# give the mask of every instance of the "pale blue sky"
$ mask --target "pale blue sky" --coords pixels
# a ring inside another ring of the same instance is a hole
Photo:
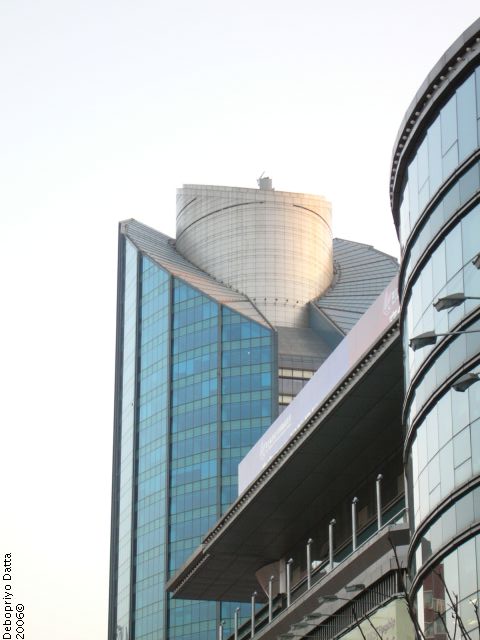
[[[400,121],[417,88],[440,55],[479,14],[478,0],[377,1],[269,0],[218,1],[86,0],[0,0],[0,268],[2,288],[1,340],[2,518],[0,553],[13,552],[15,601],[24,603],[28,637],[37,640],[93,640],[106,638],[116,278],[117,221],[132,216],[173,236],[175,225],[175,189],[186,182],[256,187],[256,179],[264,170],[278,189],[324,194],[333,203],[334,235],[369,243],[386,252],[398,252],[388,201],[389,160]]]

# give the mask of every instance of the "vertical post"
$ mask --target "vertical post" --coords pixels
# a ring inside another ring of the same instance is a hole
[[[269,579],[268,584],[268,622],[271,623],[272,621],[272,615],[273,611],[272,604],[272,585],[274,578],[273,574]]]
[[[253,638],[255,633],[255,600],[257,593],[258,592],[253,592],[251,599],[251,638]]]
[[[286,566],[286,585],[287,605],[286,603],[287,608],[290,606],[291,602],[291,566],[293,562],[293,561],[292,557],[287,561]]]
[[[239,617],[240,607],[235,608],[234,617],[234,640],[238,640],[238,633]]]
[[[404,484],[405,506],[403,512],[404,510],[404,521],[408,522],[409,505],[410,501],[409,496],[409,484],[407,478],[407,471],[405,467],[404,469],[403,476]]]
[[[381,492],[381,482],[383,479],[383,474],[378,474],[376,481],[376,495],[377,517],[377,526],[379,531],[382,526],[382,515]]]
[[[311,573],[312,569],[311,552],[311,544],[313,543],[313,539],[309,538],[307,542],[306,549],[307,574],[307,589],[309,590],[311,587]]]
[[[357,515],[356,511],[357,507],[358,499],[359,498],[355,497],[352,500],[351,510],[352,530],[352,551],[355,551],[357,547]]]
[[[333,554],[333,529],[336,523],[336,519],[332,519],[329,524],[329,571],[333,570],[334,563]]]
[[[225,623],[224,621],[221,621],[218,628],[218,640],[223,640],[223,627]]]

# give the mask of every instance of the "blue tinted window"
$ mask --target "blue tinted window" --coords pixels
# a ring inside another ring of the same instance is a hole
[[[167,484],[166,474],[168,451],[168,356],[170,336],[169,331],[169,275],[147,258],[142,258],[141,269],[141,295],[139,305],[140,318],[139,375],[137,470],[136,559],[135,594],[135,638],[149,638],[151,633],[164,634],[165,597],[162,586],[166,576],[165,567],[166,530],[164,525],[167,514],[166,498]]]

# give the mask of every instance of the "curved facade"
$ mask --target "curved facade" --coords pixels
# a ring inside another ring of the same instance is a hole
[[[391,179],[392,208],[402,247],[402,263],[400,276],[401,316],[405,361],[405,396],[403,420],[406,426],[405,458],[409,483],[409,505],[412,534],[409,552],[411,592],[415,598],[419,620],[428,638],[454,637],[454,624],[464,625],[463,637],[478,638],[478,621],[472,601],[476,603],[480,584],[480,382],[465,389],[457,384],[466,375],[480,370],[480,296],[480,272],[475,257],[480,253],[480,23],[479,19],[453,44],[432,70],[406,114],[395,146]],[[420,347],[418,341],[410,341],[426,333],[430,343]],[[456,606],[456,596],[459,601],[457,624],[450,610]],[[454,299],[438,304],[439,299],[461,293]]]
[[[307,303],[320,295],[330,286],[333,275],[331,220],[330,204],[321,196],[282,192],[266,188],[254,189],[198,185],[185,185],[177,194],[177,233],[176,248],[188,260],[217,279],[248,296],[274,326],[307,327],[309,323]]]

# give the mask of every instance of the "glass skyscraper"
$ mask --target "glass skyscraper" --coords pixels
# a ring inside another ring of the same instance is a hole
[[[214,639],[220,619],[231,620],[234,604],[172,600],[165,594],[165,581],[183,564],[237,494],[237,465],[257,440],[337,344],[353,322],[385,286],[397,269],[395,260],[361,244],[330,240],[328,202],[318,199],[325,212],[305,207],[301,215],[307,217],[304,236],[321,224],[326,255],[315,259],[305,250],[301,259],[301,226],[296,222],[290,232],[280,229],[284,252],[270,252],[275,268],[286,273],[286,294],[276,282],[272,288],[268,245],[258,254],[257,269],[264,274],[264,282],[257,283],[252,275],[245,285],[248,294],[232,284],[233,274],[222,279],[215,266],[195,266],[189,258],[194,250],[185,245],[185,232],[215,215],[228,216],[228,238],[221,236],[207,256],[220,254],[223,244],[238,236],[228,253],[237,263],[234,275],[255,241],[271,238],[267,215],[275,216],[275,199],[281,198],[283,209],[294,209],[302,195],[270,190],[225,190],[238,201],[226,205],[213,187],[213,204],[198,206],[199,217],[185,221],[185,212],[191,202],[199,202],[206,187],[199,187],[200,195],[180,193],[178,218],[184,221],[176,241],[131,219],[120,224],[119,245],[110,594],[109,613],[109,640]],[[247,214],[234,218],[239,209],[253,207],[254,223],[260,225],[242,247]],[[294,269],[316,269],[320,272],[318,295],[311,299],[313,289]],[[352,287],[348,273],[358,280],[367,264],[373,265],[369,280]],[[197,226],[196,238],[202,238],[203,229]],[[296,276],[298,280],[298,298],[294,296]],[[288,194],[294,205],[284,205]],[[359,297],[355,306],[348,296]],[[241,267],[251,271],[251,264]]]
[[[408,474],[411,535],[409,558],[411,593],[425,637],[439,640],[459,634],[472,640],[479,637],[478,600],[480,589],[480,387],[479,381],[480,346],[480,20],[476,20],[448,50],[429,74],[406,115],[396,143],[391,186],[393,211],[402,246],[403,257],[400,276],[405,362],[405,388],[404,419],[406,427],[405,450]]]
[[[119,432],[115,450],[118,488],[116,518],[119,524],[114,547],[117,555],[115,613],[118,635],[132,629],[134,619],[134,638],[162,637],[167,624],[164,588],[165,576],[179,567],[198,544],[201,535],[211,527],[236,493],[236,468],[242,457],[270,424],[276,411],[273,376],[274,364],[273,331],[260,317],[255,321],[213,299],[144,255],[126,235],[120,234],[121,304],[118,347],[121,361],[116,407]],[[216,628],[216,604],[175,603],[170,608],[168,637],[197,638]]]

